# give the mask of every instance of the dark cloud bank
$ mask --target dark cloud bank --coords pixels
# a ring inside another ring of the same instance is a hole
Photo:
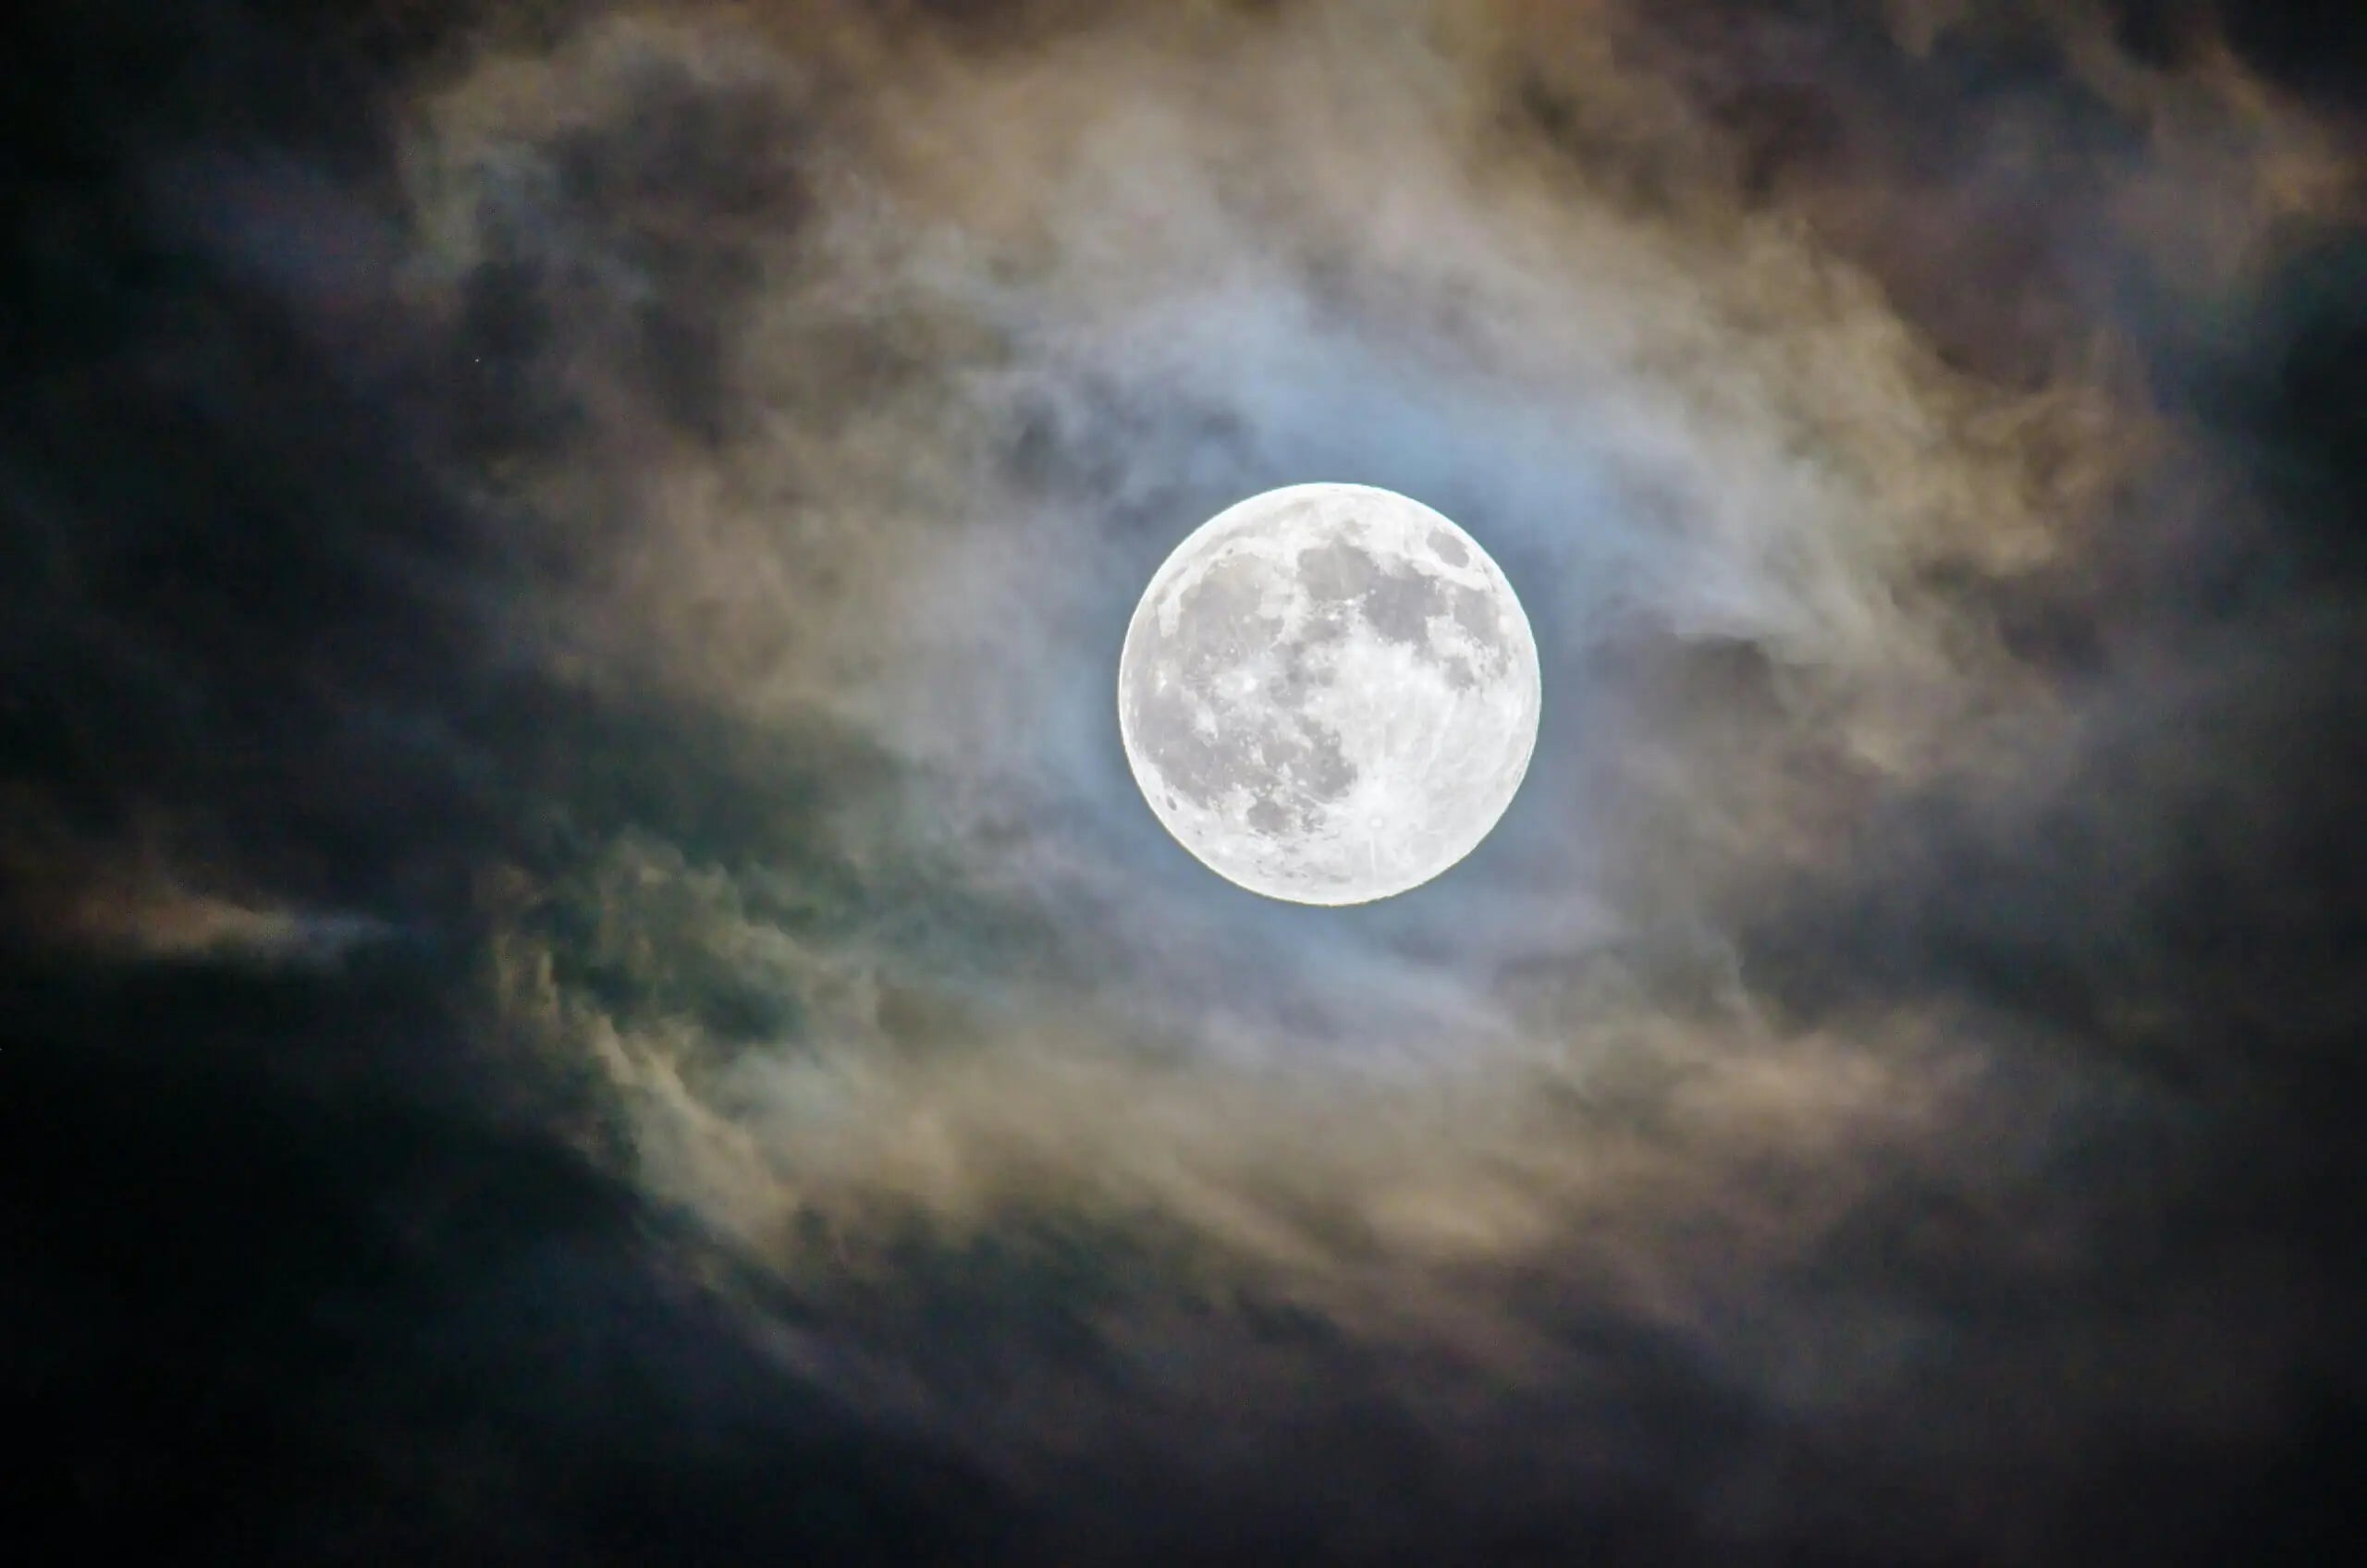
[[[1799,4],[765,4],[57,6],[10,52],[0,459],[0,1328],[14,1424],[10,1561],[395,1562],[2189,1562],[2336,1561],[2361,1530],[2364,864],[2361,34],[2343,8]],[[1322,476],[1399,486],[1471,527],[1519,585],[1544,649],[1548,712],[1536,767],[1497,837],[1433,886],[1357,911],[1286,909],[1214,883],[1157,830],[1117,756],[1110,680],[1133,596],[1182,533],[1244,493]]]

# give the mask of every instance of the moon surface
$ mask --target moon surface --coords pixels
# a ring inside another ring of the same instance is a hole
[[[1186,536],[1152,578],[1131,620],[1119,664],[1119,718],[1128,763],[1154,815],[1188,851],[1226,879],[1266,897],[1315,905],[1352,905],[1400,894],[1430,880],[1468,855],[1494,827],[1516,793],[1535,748],[1542,682],[1532,629],[1505,575],[1466,532],[1427,506],[1389,490],[1351,484],[1307,484],[1269,491],[1235,504]]]

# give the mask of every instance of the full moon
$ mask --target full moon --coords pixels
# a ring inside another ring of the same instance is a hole
[[[1466,857],[1493,828],[1518,790],[1535,746],[1542,689],[1537,648],[1527,619],[1505,575],[1468,533],[1435,510],[1392,491],[1349,484],[1308,484],[1269,491],[1235,504],[1189,534],[1153,576],[1132,619],[1119,662],[1120,731],[1133,774],[1158,820],[1196,859],[1239,887],[1279,900],[1336,907],[1395,896],[1430,880]]]

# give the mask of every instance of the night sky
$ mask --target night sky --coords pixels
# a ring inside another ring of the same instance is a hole
[[[2343,1561],[2367,1532],[2367,17],[2355,6],[1874,0],[89,0],[10,25],[0,164],[0,1390],[12,1430],[0,1562],[288,1563],[2201,1564]],[[1521,794],[1478,852],[1411,894],[1345,910],[1270,902],[1214,877],[1158,827],[1118,745],[1116,655],[1142,585],[1187,532],[1245,495],[1314,479],[1388,485],[1453,517],[1503,566],[1539,636],[1546,711]]]

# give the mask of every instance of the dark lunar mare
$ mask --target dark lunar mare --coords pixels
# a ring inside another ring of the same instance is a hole
[[[1352,599],[1361,604],[1363,616],[1386,641],[1414,647],[1428,643],[1431,618],[1442,617],[1464,628],[1485,648],[1494,649],[1500,631],[1498,609],[1488,593],[1426,574],[1405,563],[1386,561],[1343,541],[1301,552],[1297,567],[1312,593],[1324,599]],[[1477,682],[1477,674],[1458,657],[1447,661],[1452,682],[1466,689]],[[1458,557],[1463,548],[1448,539]]]
[[[1356,778],[1336,735],[1318,725],[1302,722],[1278,736],[1266,728],[1228,727],[1220,705],[1208,702],[1226,676],[1247,666],[1264,672],[1282,704],[1308,685],[1307,661],[1345,636],[1345,627],[1335,620],[1320,622],[1286,645],[1282,619],[1262,613],[1262,570],[1240,556],[1218,561],[1175,601],[1176,629],[1171,634],[1153,617],[1141,626],[1138,658],[1145,668],[1175,670],[1168,685],[1135,681],[1125,693],[1135,741],[1184,799],[1214,810],[1232,790],[1246,785],[1255,796],[1250,820],[1263,830],[1311,823],[1323,801],[1338,798]],[[1204,732],[1197,720],[1202,710],[1215,713],[1214,733]],[[1288,798],[1281,793],[1286,773],[1291,786]]]

